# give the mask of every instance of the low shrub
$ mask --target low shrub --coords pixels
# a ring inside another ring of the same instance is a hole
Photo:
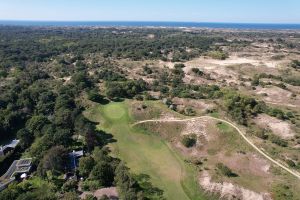
[[[185,147],[190,148],[194,146],[195,146],[196,142],[197,142],[197,138],[195,134],[191,134],[193,135],[187,135],[183,136],[181,142]]]
[[[216,166],[219,171],[224,175],[228,177],[237,177],[237,174],[236,174],[228,167],[222,163],[218,163]]]

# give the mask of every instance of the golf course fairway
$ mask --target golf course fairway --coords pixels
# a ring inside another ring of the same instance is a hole
[[[133,121],[128,111],[128,102],[124,102],[110,103],[111,104],[95,106],[87,117],[99,122],[101,123],[98,128],[113,135],[117,142],[109,145],[113,148],[113,153],[124,161],[133,173],[139,174],[141,173],[150,175],[153,185],[163,190],[164,190],[164,196],[168,199],[175,199],[186,200],[191,199],[200,200],[207,199],[201,191],[197,183],[197,174],[194,168],[185,163],[179,154],[175,152],[172,148],[158,136],[154,134],[148,133],[137,128],[132,128],[131,125]]]

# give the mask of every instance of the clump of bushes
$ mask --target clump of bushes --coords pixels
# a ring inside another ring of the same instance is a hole
[[[291,85],[296,86],[300,86],[300,78],[298,74],[298,76],[296,75],[292,76],[290,76],[285,78],[284,81],[285,82]]]
[[[0,78],[6,78],[8,76],[8,72],[4,70],[0,69]]]
[[[180,85],[170,91],[170,94],[174,97],[186,98],[197,99],[217,99],[223,96],[223,94],[220,88],[216,85]]]
[[[257,75],[255,75],[252,80],[251,83],[252,86],[258,86],[260,83],[260,77]]]
[[[293,60],[290,65],[291,67],[296,69],[300,69],[300,61],[298,60]]]
[[[225,106],[228,112],[234,120],[236,120],[239,124],[248,125],[248,119],[249,119],[258,115],[258,114],[265,113],[273,117],[275,117],[282,120],[290,120],[294,117],[293,113],[289,112],[286,113],[280,109],[267,106],[263,101],[258,101],[254,98],[243,95],[233,92],[228,92],[228,93],[225,97]]]
[[[286,74],[283,76],[278,76],[270,74],[262,73],[258,75],[259,80],[260,79],[263,78],[267,78],[276,80],[281,81],[288,84],[295,86],[300,86],[300,79],[298,75],[290,74]]]
[[[174,67],[176,69],[182,69],[186,67],[184,64],[180,63],[179,64],[175,64]]]
[[[197,136],[194,134],[190,135],[186,135],[182,137],[181,142],[185,147],[190,148],[196,145],[197,140]]]
[[[153,70],[147,65],[146,64],[143,68],[143,71],[147,74],[152,74],[153,72]]]
[[[221,173],[222,174],[225,176],[230,177],[237,177],[238,175],[234,173],[231,169],[222,163],[218,163],[216,166],[217,168]]]
[[[288,146],[288,142],[287,141],[282,139],[278,136],[273,134],[270,134],[269,137],[270,141],[273,143],[278,145],[282,147],[286,147]]]
[[[279,118],[277,119],[281,119],[283,120],[288,119],[288,118],[285,113],[281,110],[277,108],[270,108],[266,110],[266,113],[271,116],[274,117]]]
[[[196,115],[196,111],[192,108],[190,107],[188,107],[184,109],[182,113],[183,114],[187,116],[195,116]]]
[[[140,79],[138,80],[133,80],[121,82],[107,82],[106,85],[106,93],[107,97],[111,99],[120,98],[132,98],[136,95],[142,93],[142,92],[147,90],[148,86],[146,82],[144,80]]]
[[[95,102],[100,103],[104,101],[104,97],[102,95],[101,96],[97,90],[93,89],[94,90],[91,90],[87,93],[88,97],[89,100]]]
[[[228,53],[224,52],[220,50],[216,50],[218,51],[210,51],[207,55],[212,58],[214,59],[223,60],[227,59],[229,57]]]
[[[204,72],[197,68],[192,68],[192,71],[195,75],[199,76],[203,76],[204,74]]]
[[[228,112],[234,120],[236,120],[239,124],[248,125],[248,119],[256,115],[265,111],[266,110],[266,106],[263,102],[259,102],[257,101],[253,98],[238,94],[234,93],[230,93],[226,95],[225,100],[225,105],[228,111]]]
[[[293,168],[297,166],[296,165],[295,162],[289,159],[287,159],[286,162],[289,166]]]
[[[100,79],[102,79],[106,81],[126,81],[126,77],[123,75],[119,73],[113,71],[109,69],[103,69],[105,70],[98,71],[95,73],[97,78]]]
[[[268,139],[268,131],[264,129],[258,128],[253,128],[255,129],[251,131],[251,135],[252,134],[255,136],[264,140]]]
[[[80,158],[79,162],[79,166],[78,170],[80,175],[81,175],[85,178],[87,178],[83,183],[82,187],[86,190],[90,190],[91,191],[101,187],[108,187],[113,185],[113,183],[115,175],[115,170],[118,164],[118,162],[114,160],[108,154],[108,152],[97,147],[93,152],[91,156],[85,157]]]
[[[76,192],[78,187],[78,181],[76,180],[68,180],[63,184],[62,189],[64,192]]]

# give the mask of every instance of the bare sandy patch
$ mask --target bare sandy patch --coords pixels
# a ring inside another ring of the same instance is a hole
[[[269,170],[271,165],[265,160],[254,154],[253,153],[249,154],[234,153],[234,155],[228,157],[222,153],[218,155],[218,160],[220,161],[239,174],[240,173],[245,173],[261,177],[265,177],[267,178],[270,174],[269,175]]]
[[[104,196],[105,195],[109,197],[111,199],[117,199],[118,195],[118,193],[116,187],[111,187],[109,188],[103,188],[98,190],[94,192],[94,196],[98,198],[100,198]]]
[[[268,95],[264,97],[264,100],[272,102],[278,102],[276,103],[282,102],[286,102],[287,98],[289,98],[293,95],[292,94],[291,92],[275,86],[268,86],[268,87],[261,88],[263,87],[257,87],[256,92],[258,94],[266,94]]]
[[[214,105],[210,103],[204,102],[206,101],[200,100],[188,99],[175,97],[175,98],[172,99],[173,104],[177,105],[178,108],[184,107],[189,106],[187,107],[192,107],[200,111],[201,112],[205,112],[210,109],[213,109],[214,107]]]
[[[70,76],[68,76],[60,78],[54,75],[53,74],[53,78],[57,80],[60,80],[64,82],[63,84],[65,85],[70,82],[72,77]]]
[[[94,192],[83,192],[80,196],[81,199],[85,199],[87,196],[88,195],[92,195],[98,199],[99,199],[104,196],[107,195],[105,196],[109,197],[109,199],[113,200],[117,200],[118,198],[118,193],[116,187],[108,187],[110,188],[105,188],[99,189]]]
[[[209,120],[205,119],[200,119],[202,120],[193,120],[186,122],[183,130],[181,134],[184,135],[196,134],[199,137],[203,137],[206,138],[204,139],[208,141],[211,139],[208,137],[207,128],[207,124]],[[197,143],[201,143],[201,141],[197,141]]]
[[[228,182],[216,183],[218,182],[213,182],[208,172],[206,171],[201,174],[201,175],[199,179],[199,182],[202,188],[208,192],[213,193],[219,194],[221,198],[231,199],[252,200],[270,200],[272,199],[270,194],[268,193],[258,193],[244,188],[233,184]]]
[[[280,60],[271,60],[265,57],[261,56],[261,57],[257,56],[253,57],[244,57],[246,56],[241,57],[237,55],[231,55],[228,59],[224,60],[218,60],[205,57],[196,58],[192,60],[185,62],[186,67],[183,69],[187,75],[184,81],[188,83],[188,82],[203,83],[203,80],[201,80],[201,77],[191,76],[194,74],[189,73],[192,68],[198,68],[207,74],[209,74],[211,78],[216,80],[216,82],[220,82],[230,84],[240,84],[239,78],[241,74],[240,68],[245,67],[247,72],[250,70],[249,74],[252,76],[253,71],[257,71],[261,70],[263,72],[275,71],[276,72],[283,66],[285,66],[286,61]],[[174,68],[174,63],[161,61],[160,65],[170,68]],[[239,66],[237,70],[234,66]],[[244,72],[242,74],[246,75]]]
[[[179,118],[177,116],[171,113],[166,112],[162,112],[159,118],[161,120],[176,120]]]
[[[203,84],[209,84],[214,83],[214,81],[205,79],[206,78],[200,77],[199,77],[192,75],[189,73],[188,75],[187,73],[183,79],[183,82],[189,84],[196,84],[198,85]]]
[[[299,88],[295,87],[287,87],[292,90],[293,90],[293,92],[274,86],[268,86],[263,88],[258,86],[254,92],[257,94],[262,96],[263,100],[267,103],[274,105],[284,106],[294,108],[300,107],[300,96],[298,95],[297,94],[294,98],[292,93],[296,94],[298,93],[297,89]]]
[[[266,58],[262,58],[262,56],[260,59],[256,58],[254,58],[240,57],[236,55],[233,55],[228,58],[229,59],[223,60],[219,60],[203,57],[195,59],[186,63],[193,64],[199,63],[204,64],[212,64],[222,66],[226,66],[242,64],[250,64],[256,66],[264,66],[272,68],[275,68],[279,66],[284,62],[282,61],[267,60]]]
[[[298,144],[293,147],[296,149],[300,149],[300,144]]]
[[[228,84],[233,83],[237,84],[239,83],[238,79],[238,75],[239,74],[227,67],[231,65],[231,61],[233,64],[233,61],[227,60],[219,60],[207,59],[202,57],[187,62],[185,63],[186,67],[184,70],[186,74],[189,74],[192,68],[197,68],[203,71],[207,74],[209,74],[211,78],[221,82],[224,81],[228,83]],[[194,77],[195,81],[198,77]]]
[[[152,91],[148,91],[149,96],[150,95],[157,100],[160,98],[161,93],[159,92]]]
[[[238,73],[237,73],[234,71],[225,66],[211,65],[200,65],[192,67],[192,66],[184,68],[184,70],[187,74],[193,67],[198,68],[203,71],[204,71],[205,74],[209,74],[211,79],[217,80],[214,82],[225,82],[229,84],[239,84],[239,82]],[[199,77],[194,77],[194,79],[197,79]]]
[[[166,67],[170,69],[174,68],[175,63],[173,62],[169,62],[161,61],[160,59],[159,64],[159,66],[162,67]]]
[[[63,77],[62,80],[66,81],[64,82],[69,82],[71,80],[71,76],[67,76],[69,77]]]
[[[287,88],[292,91],[296,94],[299,94],[300,96],[300,86],[295,86],[287,84]]]
[[[186,75],[184,82],[189,83],[191,82],[200,84],[203,83],[208,83],[200,77],[193,76],[190,72],[192,68],[198,68],[203,71],[207,74],[209,74],[211,78],[217,80],[217,82],[225,82],[229,84],[239,84],[239,75],[236,71],[231,69],[230,66],[235,65],[247,65],[251,64],[254,66],[263,66],[265,65],[262,61],[248,58],[243,58],[235,56],[231,56],[229,59],[223,60],[217,60],[209,58],[203,57],[197,58],[190,61],[183,63],[187,66],[183,70],[185,71]],[[172,69],[175,63],[170,62],[166,62],[160,61],[159,63],[160,67],[166,67]],[[269,66],[271,65],[267,63]]]
[[[275,134],[285,139],[289,139],[294,137],[295,134],[291,128],[291,124],[289,122],[283,121],[265,114],[259,114],[254,120],[261,128],[265,128],[269,129]]]
[[[153,34],[148,34],[147,37],[149,39],[154,39],[155,37],[155,35]]]
[[[239,57],[235,56],[233,56],[228,59],[224,60],[219,60],[209,59],[206,61],[213,64],[222,65],[220,66],[225,66],[239,64],[250,64],[254,65],[258,66],[256,65],[261,65],[264,63],[262,62],[261,61],[252,59]]]

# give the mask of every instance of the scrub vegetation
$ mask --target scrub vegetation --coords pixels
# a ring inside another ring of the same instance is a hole
[[[299,68],[300,34],[296,31],[253,31],[157,28],[44,27],[1,26],[0,34],[0,144],[4,145],[15,139],[20,140],[18,146],[0,155],[0,171],[3,175],[15,159],[32,158],[32,170],[26,181],[17,176],[16,180],[0,193],[0,200],[43,199],[78,199],[90,195],[88,199],[93,199],[100,190],[116,191],[118,197],[125,200],[158,199],[213,199],[218,197],[244,199],[243,194],[250,194],[257,199],[299,199],[299,180],[274,164],[265,159],[246,142],[245,137],[264,152],[296,173],[300,172],[299,146],[300,142],[300,107]],[[162,119],[167,121],[146,123],[133,126],[137,121]],[[233,186],[238,196],[229,192],[227,185]],[[207,118],[187,119],[203,116],[214,116],[220,119]],[[237,133],[234,124],[243,131],[244,135]],[[76,159],[73,152],[83,152]],[[0,179],[0,184],[7,180]]]

